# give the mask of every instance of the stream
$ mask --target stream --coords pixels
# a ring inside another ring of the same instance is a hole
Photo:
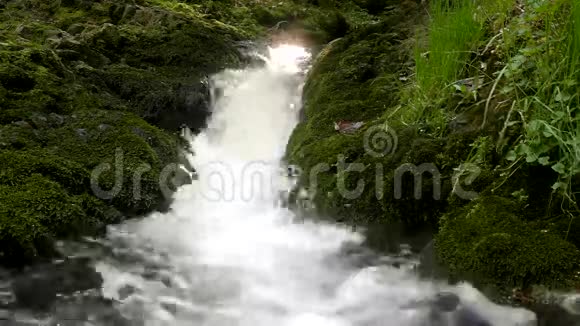
[[[301,106],[301,89],[310,55],[303,49],[293,46],[279,46],[263,56],[264,65],[238,70],[227,70],[213,77],[211,86],[219,90],[207,129],[190,140],[194,154],[188,158],[198,174],[194,182],[179,189],[168,212],[158,213],[110,227],[106,238],[69,248],[72,257],[90,257],[95,271],[75,272],[79,278],[90,276],[102,280],[102,288],[95,292],[89,283],[82,291],[72,290],[66,295],[58,293],[50,312],[45,315],[26,313],[20,308],[3,315],[15,325],[110,325],[289,326],[420,326],[424,325],[469,326],[493,325],[498,326],[535,325],[535,314],[525,309],[495,305],[469,284],[453,285],[419,278],[414,271],[418,258],[403,245],[398,255],[381,256],[364,247],[364,235],[349,228],[311,218],[305,218],[282,205],[280,199],[293,185],[293,179],[285,174],[282,159],[289,136],[298,122]],[[434,309],[433,299],[442,293],[460,300],[452,309]],[[23,278],[19,287],[33,287],[31,278]]]

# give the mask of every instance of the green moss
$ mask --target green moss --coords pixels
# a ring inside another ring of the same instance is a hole
[[[18,187],[0,186],[0,242],[2,246],[2,258],[13,258],[17,255],[19,260],[25,260],[40,254],[45,254],[52,250],[42,247],[47,245],[47,240],[54,237],[67,237],[86,233],[95,227],[96,223],[95,217],[87,216],[79,203],[79,199],[67,193],[65,189],[59,184],[46,178],[39,174],[33,174],[27,178],[23,179]]]
[[[73,161],[67,160],[60,156],[52,155],[44,151],[39,150],[27,151],[13,151],[0,151],[0,159],[3,163],[3,168],[0,174],[0,184],[10,186],[17,186],[22,185],[25,180],[35,174],[39,174],[52,181],[57,182],[70,192],[78,194],[86,191],[88,184],[88,171],[79,164]]]
[[[24,124],[24,126],[10,125],[0,126],[0,149],[19,149],[34,148],[38,147],[41,140],[39,135],[24,121],[21,120],[19,122]],[[10,120],[10,116],[5,116],[2,117]],[[18,120],[20,119],[12,119],[14,120]]]
[[[521,216],[522,210],[515,201],[495,196],[482,196],[470,205],[452,211],[441,220],[441,227],[436,239],[436,246],[439,257],[455,272],[464,275],[472,275],[473,279],[480,282],[500,283],[511,286],[528,286],[537,284],[554,285],[564,285],[577,270],[580,259],[580,253],[577,248],[553,234],[537,230],[525,223]]]
[[[97,180],[93,180],[102,190],[111,190],[115,184],[120,183],[121,187],[119,194],[113,198],[109,198],[114,206],[123,211],[137,214],[151,210],[163,199],[159,186],[159,178],[161,170],[171,163],[177,161],[177,145],[175,139],[131,114],[116,112],[94,111],[76,112],[73,116],[72,121],[65,126],[48,132],[46,149],[54,154],[78,163],[94,173],[96,168],[108,167]],[[141,189],[134,192],[134,187],[140,183]],[[117,173],[122,173],[121,179],[117,180]],[[138,178],[139,182],[135,183],[133,178]]]
[[[433,205],[431,212],[436,212],[440,205],[430,200],[412,200],[406,195],[401,199],[395,199],[394,186],[395,171],[399,165],[406,162],[420,164],[434,161],[441,148],[440,142],[428,140],[415,146],[412,139],[418,135],[414,130],[407,130],[401,123],[387,119],[388,113],[398,102],[399,72],[403,71],[406,58],[401,40],[404,32],[388,21],[356,30],[345,37],[335,41],[320,53],[313,66],[304,89],[305,103],[305,119],[294,131],[287,147],[287,155],[290,162],[298,165],[306,172],[301,183],[315,193],[315,203],[318,209],[339,219],[353,222],[358,221],[393,219],[397,220],[418,221],[431,218],[420,213],[418,207],[423,205]],[[381,157],[373,154],[367,147],[377,131],[387,123],[393,134],[388,135],[392,151]],[[334,123],[340,120],[365,122],[364,127],[352,135],[339,134],[334,128]],[[341,156],[347,164],[355,162],[363,171],[341,171],[337,165]],[[356,198],[345,198],[339,188],[343,186],[351,192],[362,182],[364,189]],[[327,166],[328,170],[318,174],[317,185],[308,180],[317,166]]]

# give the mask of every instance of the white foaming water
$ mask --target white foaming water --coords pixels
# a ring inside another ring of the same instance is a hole
[[[525,325],[535,317],[526,310],[495,306],[469,285],[453,287],[421,280],[409,271],[388,266],[358,268],[350,264],[341,253],[341,246],[346,242],[359,244],[364,240],[361,235],[336,225],[311,222],[297,223],[291,211],[274,205],[280,190],[287,190],[279,173],[280,162],[288,138],[297,121],[302,79],[299,62],[309,56],[302,48],[291,46],[282,46],[270,50],[264,67],[235,71],[226,71],[214,78],[214,85],[223,89],[223,96],[216,101],[209,127],[191,141],[195,155],[190,159],[199,176],[199,180],[179,190],[169,212],[126,223],[110,230],[108,238],[115,246],[117,254],[131,257],[124,262],[104,260],[97,266],[105,280],[105,295],[118,300],[123,313],[130,318],[142,320],[146,325],[259,326],[370,326],[386,325],[409,326],[429,325],[426,310],[403,309],[404,305],[431,297],[441,290],[456,292],[465,303],[497,325]]]

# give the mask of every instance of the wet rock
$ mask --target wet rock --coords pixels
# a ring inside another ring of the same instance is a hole
[[[182,165],[187,171],[191,172],[195,172],[195,170],[193,166],[191,164],[187,157],[187,154],[185,153],[180,153],[178,157],[178,164]]]
[[[176,303],[170,302],[161,302],[160,304],[163,309],[170,313],[174,315],[176,315],[178,311],[178,307]]]
[[[462,307],[458,309],[455,315],[454,321],[455,321],[454,325],[469,326],[493,326],[489,321],[479,314],[472,309],[466,307]]]
[[[192,178],[190,174],[182,169],[181,168],[177,168],[171,180],[172,185],[176,188],[188,184],[192,184]]]
[[[0,323],[2,323],[4,321],[12,319],[13,313],[9,310],[4,309],[0,309]]]
[[[0,307],[10,307],[15,303],[15,299],[14,295],[11,290],[1,290],[0,293]]]
[[[448,292],[441,292],[436,295],[432,304],[438,311],[449,312],[456,310],[460,302],[460,298],[456,294]]]
[[[527,308],[536,314],[538,321],[536,326],[580,326],[580,315],[576,315],[571,313],[567,310],[559,305],[553,304],[536,303]]]
[[[574,295],[567,295],[564,299],[561,305],[572,314],[580,316],[580,294],[576,294]]]
[[[28,312],[18,311],[13,314],[12,320],[10,320],[10,326],[33,326],[48,325],[52,326],[51,319],[50,317],[43,316],[43,318],[34,315]]]
[[[463,304],[462,303],[458,295],[450,292],[439,292],[428,303],[430,312],[429,313],[429,326],[446,326],[450,325],[465,326],[493,326],[487,319],[472,308]]]
[[[57,294],[69,295],[77,291],[83,291],[91,289],[100,288],[103,281],[101,275],[94,270],[89,264],[89,260],[85,258],[76,258],[74,259],[69,259],[57,264],[49,263],[41,264],[31,267],[15,278],[12,287],[16,300],[16,305],[23,308],[44,310],[50,308],[55,302],[57,298]]]
[[[136,326],[124,318],[116,309],[113,302],[100,296],[91,295],[93,296],[84,296],[71,301],[60,302],[55,305],[51,326],[84,326],[93,325]]]
[[[49,275],[37,274],[39,275],[31,275],[18,277],[12,287],[16,297],[16,304],[20,307],[34,309],[47,309],[56,301],[58,290],[57,285],[53,282],[53,278]]]
[[[379,256],[369,248],[360,245],[355,243],[349,242],[345,242],[341,247],[340,252],[340,256],[344,258],[349,264],[358,268],[361,268],[374,265],[378,262]]]
[[[122,300],[124,300],[135,293],[136,293],[137,289],[137,288],[131,285],[126,285],[122,287],[118,290],[119,299]]]
[[[79,305],[74,303],[70,303],[66,304],[58,305],[55,309],[55,319],[69,321],[74,321],[78,322],[87,320],[88,316],[87,312],[83,309],[79,309]]]
[[[441,278],[446,278],[449,274],[445,266],[437,259],[437,255],[435,251],[435,244],[433,240],[422,249],[419,255],[419,264],[417,270],[420,275],[424,277]]]

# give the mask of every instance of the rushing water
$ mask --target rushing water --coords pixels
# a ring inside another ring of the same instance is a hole
[[[269,50],[264,67],[224,72],[214,78],[213,85],[223,91],[215,102],[209,128],[191,140],[194,154],[190,159],[198,174],[198,180],[180,189],[169,212],[157,214],[112,228],[107,236],[117,256],[124,256],[125,260],[105,259],[96,266],[105,279],[105,294],[121,303],[120,308],[126,317],[149,325],[266,326],[314,326],[429,325],[428,309],[414,309],[407,307],[412,303],[427,299],[442,290],[458,293],[464,304],[488,319],[495,325],[527,325],[535,316],[526,310],[496,306],[467,284],[453,287],[419,279],[407,268],[384,265],[361,267],[349,260],[343,249],[345,242],[355,246],[363,241],[362,235],[337,225],[298,220],[293,212],[277,204],[280,191],[288,190],[289,182],[280,173],[281,159],[289,136],[298,119],[303,71],[299,64],[309,56],[303,49],[289,45]]]

